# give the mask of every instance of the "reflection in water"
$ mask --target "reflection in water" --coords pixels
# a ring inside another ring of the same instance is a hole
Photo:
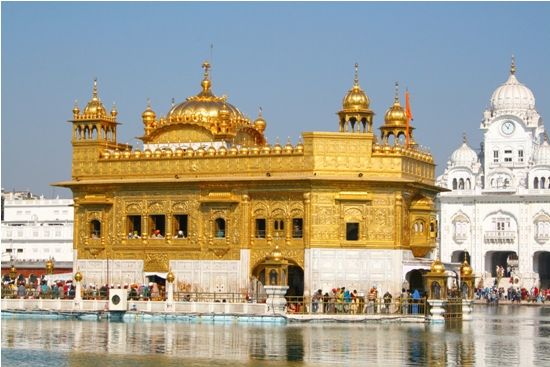
[[[227,366],[246,365],[251,366],[290,365],[378,365],[389,366],[398,365],[421,366],[425,365],[456,366],[499,366],[506,359],[506,366],[550,365],[550,308],[532,307],[495,307],[475,306],[474,322],[453,322],[436,325],[421,324],[371,323],[339,324],[335,323],[272,325],[260,324],[160,322],[121,323],[104,321],[2,319],[2,366],[95,366],[175,366],[183,363],[200,366]]]

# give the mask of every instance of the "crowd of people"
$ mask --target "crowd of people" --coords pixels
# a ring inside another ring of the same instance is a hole
[[[546,301],[550,301],[550,288],[543,288],[539,290],[539,288],[535,286],[530,289],[523,287],[519,287],[511,286],[507,288],[494,286],[492,288],[479,286],[476,293],[476,299],[480,300],[484,300],[489,304],[497,304],[501,300],[505,300],[520,304],[521,301],[530,302],[536,302],[543,303]]]
[[[373,285],[367,293],[347,290],[346,287],[334,288],[329,292],[323,293],[321,289],[317,290],[312,297],[300,297],[290,298],[286,305],[287,312],[292,313],[300,313],[309,312],[314,313],[341,314],[362,314],[393,313],[414,314],[423,313],[423,305],[421,302],[422,295],[417,289],[413,292],[404,289],[396,298],[388,291],[381,295],[378,290],[377,286]]]
[[[76,287],[71,279],[66,281],[56,281],[48,285],[46,281],[37,282],[21,281],[17,283],[13,281],[4,281],[2,284],[2,298],[31,299],[74,299],[76,294]],[[137,283],[120,285],[121,284],[110,284],[96,285],[92,283],[88,284],[82,284],[81,290],[81,298],[89,300],[108,300],[109,290],[114,289],[128,289],[128,300],[146,300],[159,301],[166,300],[165,287],[156,283],[150,282],[151,283],[138,285]]]

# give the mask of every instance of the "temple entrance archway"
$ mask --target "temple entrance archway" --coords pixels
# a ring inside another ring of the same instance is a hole
[[[405,278],[409,285],[409,288],[411,292],[411,294],[416,290],[417,290],[423,295],[425,291],[423,274],[425,273],[425,270],[424,270],[415,269],[410,271],[406,274]]]
[[[491,274],[492,277],[498,277],[497,270],[496,271],[497,266],[502,266],[504,269],[504,276],[508,278],[510,271],[517,270],[518,266],[518,257],[516,252],[512,251],[496,251],[494,252],[487,252],[485,255],[485,271]]]
[[[540,281],[540,288],[546,288],[550,286],[550,252],[546,251],[541,251],[539,252],[535,252],[533,258],[533,271],[538,274]]]
[[[451,256],[451,262],[454,263],[463,263],[466,257],[467,262],[470,264],[471,264],[471,260],[470,255],[467,251],[460,250],[458,251],[454,251]]]

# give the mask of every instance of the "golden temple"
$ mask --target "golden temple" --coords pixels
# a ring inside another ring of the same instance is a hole
[[[173,103],[167,115],[158,117],[149,104],[142,114],[144,129],[142,149],[116,141],[117,113],[114,105],[109,114],[98,98],[97,82],[94,82],[93,98],[82,111],[75,105],[71,122],[73,151],[72,180],[53,184],[72,189],[75,204],[74,267],[79,267],[85,282],[103,283],[112,282],[141,282],[151,274],[163,276],[171,268],[180,287],[197,291],[245,291],[254,277],[262,281],[266,258],[278,246],[282,255],[295,270],[288,286],[298,295],[320,288],[326,289],[342,284],[353,284],[359,289],[373,283],[399,288],[403,277],[400,265],[403,259],[426,256],[436,245],[436,213],[433,197],[443,189],[435,186],[435,164],[430,152],[419,148],[409,129],[410,146],[400,145],[399,138],[407,134],[406,112],[399,102],[397,84],[394,104],[386,112],[380,140],[373,131],[373,113],[368,97],[358,85],[357,63],[353,87],[343,98],[336,132],[304,132],[299,144],[268,144],[264,133],[268,125],[261,114],[252,122],[223,96],[213,95],[209,63],[205,61],[200,93],[178,104]]]

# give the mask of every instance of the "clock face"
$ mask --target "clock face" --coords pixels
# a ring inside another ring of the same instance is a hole
[[[515,125],[514,123],[510,121],[507,121],[502,124],[501,129],[503,133],[508,135],[513,133],[515,129]]]

